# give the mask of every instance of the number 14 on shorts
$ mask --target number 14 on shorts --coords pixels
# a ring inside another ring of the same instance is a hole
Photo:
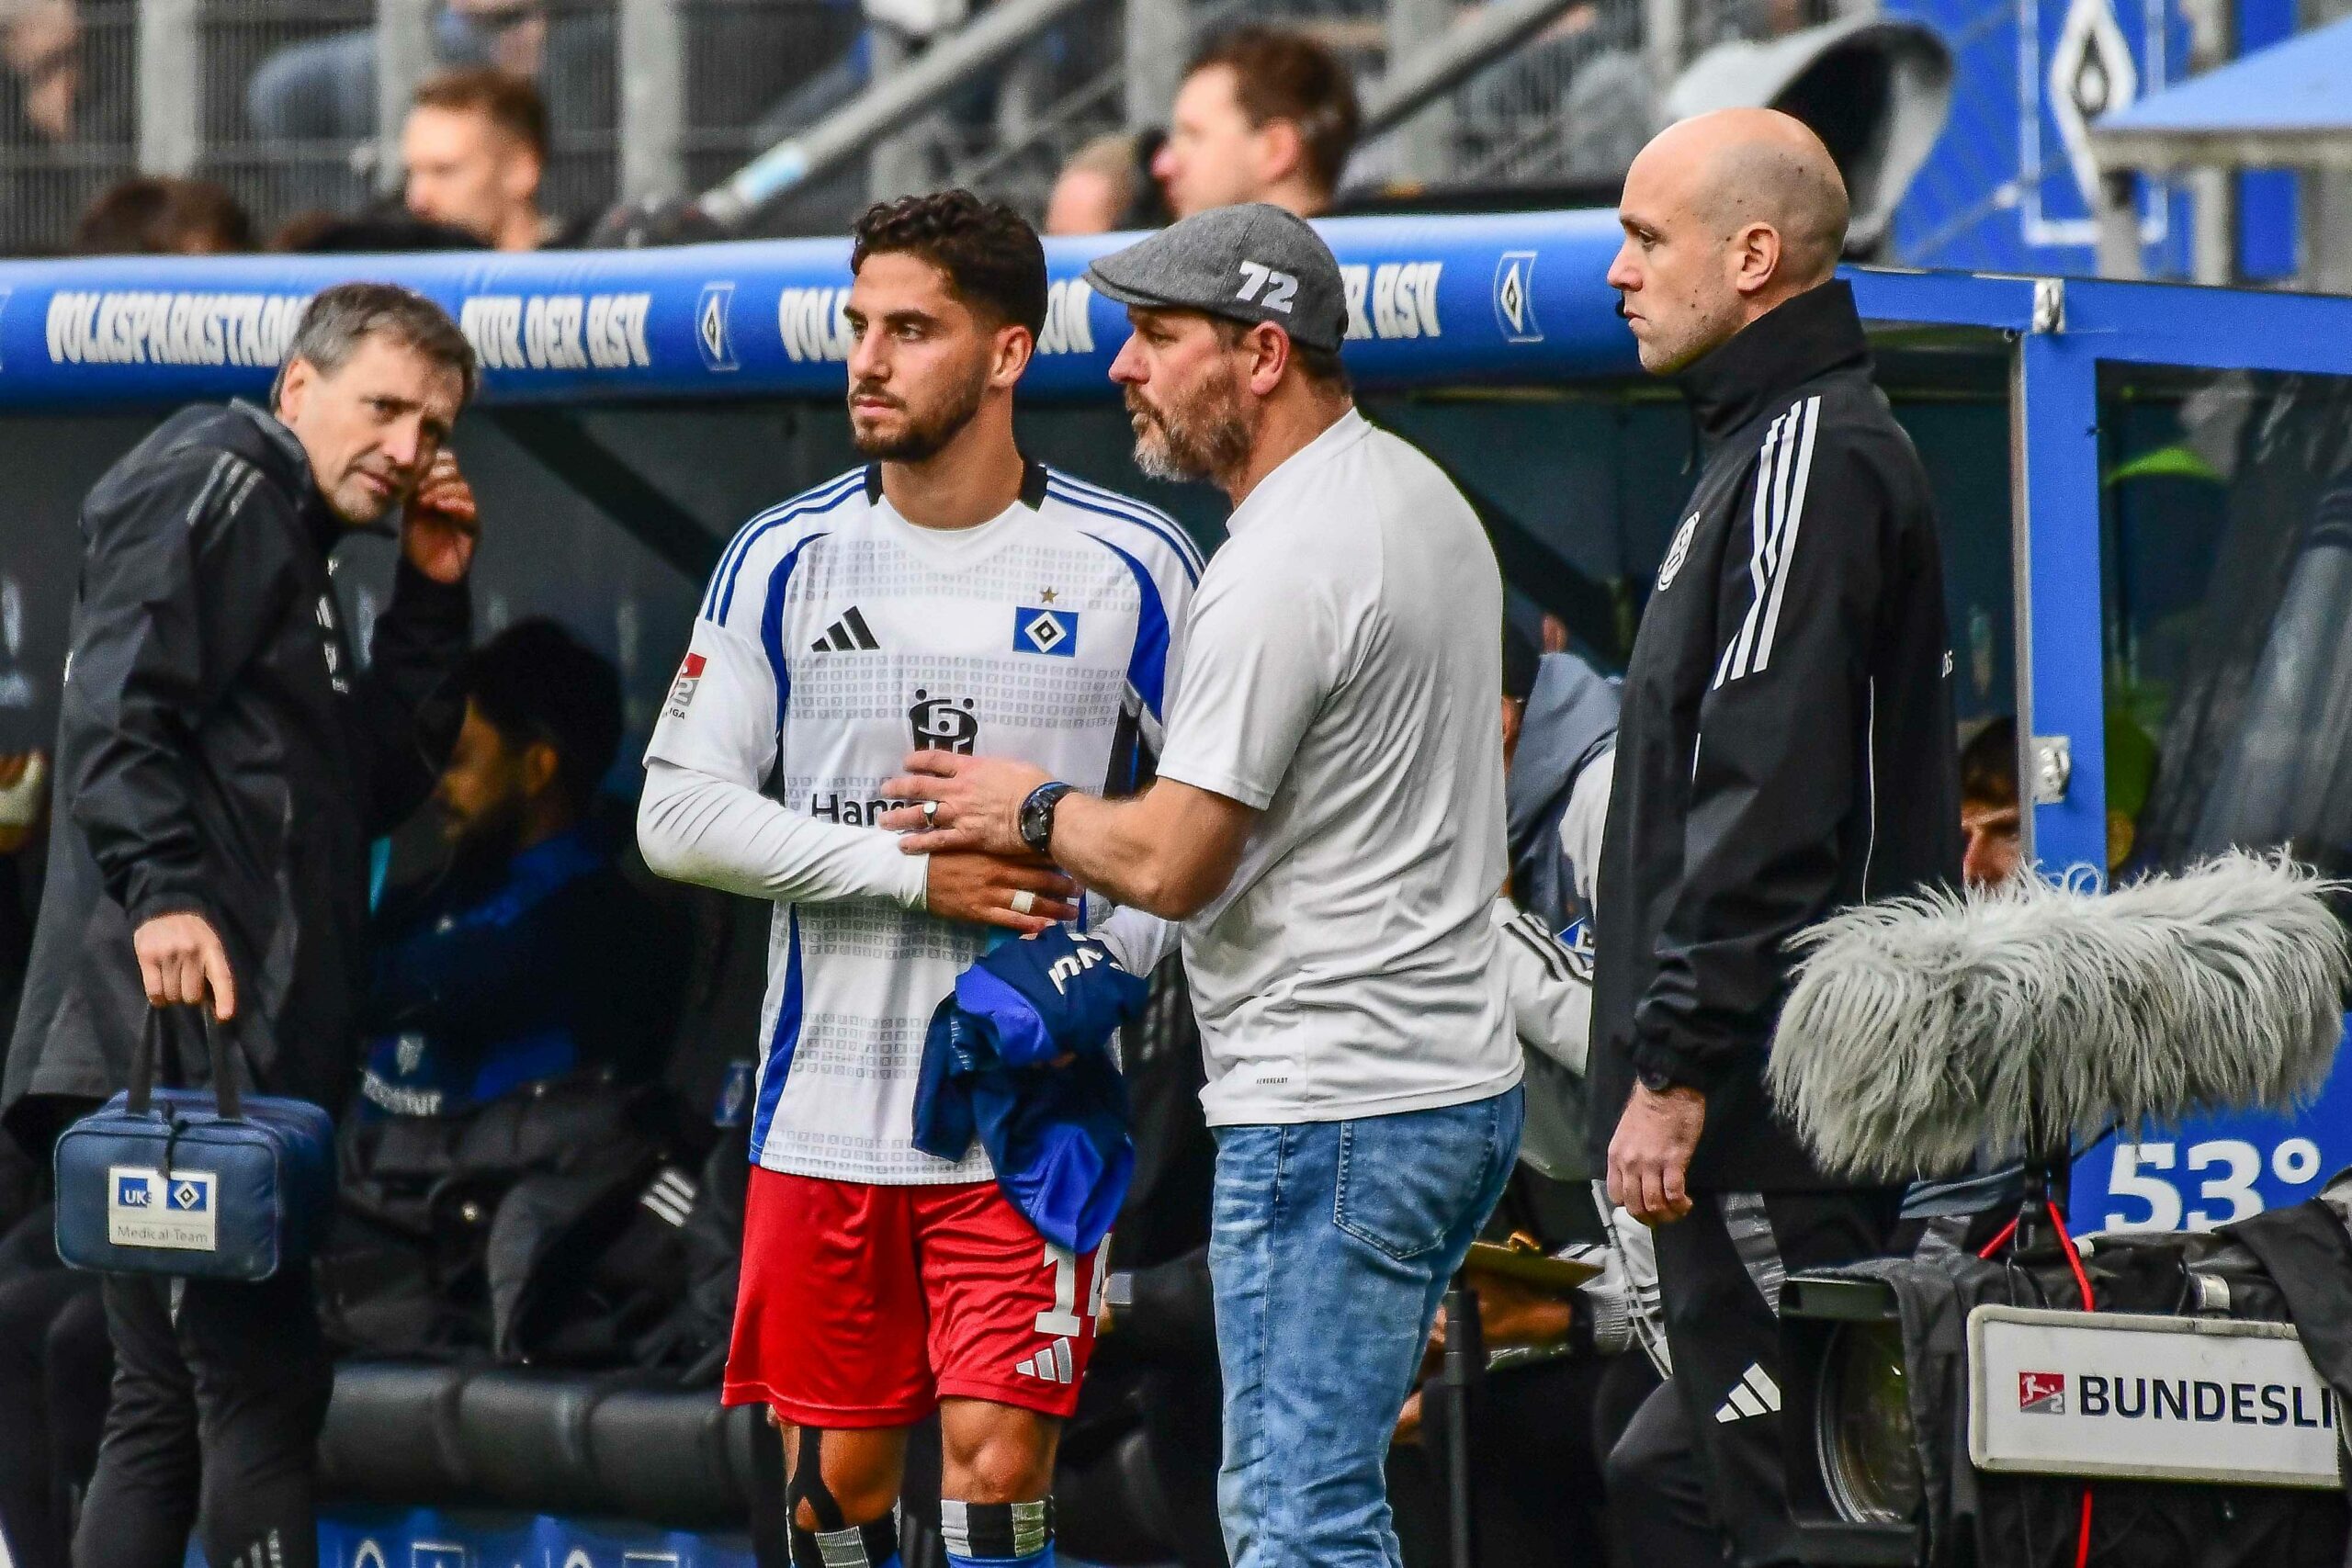
[[[1016,1365],[1015,1371],[1049,1382],[1069,1383],[1076,1373],[1070,1340],[1087,1333],[1091,1324],[1100,1319],[1104,1299],[1108,1238],[1094,1255],[1097,1262],[1087,1295],[1084,1318],[1078,1313],[1079,1258],[1069,1250],[1046,1243],[1039,1267],[1054,1271],[1054,1306],[1035,1315],[1035,1331],[1055,1341]]]

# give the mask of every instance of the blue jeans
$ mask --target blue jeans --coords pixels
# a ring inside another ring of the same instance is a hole
[[[1218,1127],[1210,1261],[1226,1401],[1219,1506],[1232,1568],[1397,1568],[1400,1559],[1385,1489],[1385,1457],[1446,1286],[1500,1195],[1515,1157],[1524,1110],[1521,1089],[1463,1105],[1344,1122]]]

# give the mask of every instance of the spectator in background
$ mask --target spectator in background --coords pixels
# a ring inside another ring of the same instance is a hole
[[[2004,715],[1986,723],[1962,750],[1960,759],[1961,813],[1963,840],[1962,880],[1973,888],[1990,888],[2009,881],[2022,864],[2021,821],[2017,767],[2018,738],[2015,718]]]
[[[7,173],[0,181],[0,199],[38,231],[54,234],[61,242],[82,207],[106,181],[105,169],[124,161],[135,138],[135,105],[129,70],[93,71],[86,30],[74,0],[0,0],[0,146],[7,154]],[[103,150],[95,159],[87,150]]]
[[[1250,24],[1221,36],[1192,61],[1173,104],[1169,136],[1150,164],[1172,217],[1180,219],[1208,208],[1253,202],[1272,203],[1307,218],[1328,211],[1359,133],[1361,117],[1355,91],[1345,67],[1327,48],[1298,32]]]
[[[1163,132],[1110,133],[1085,143],[1063,168],[1048,198],[1043,231],[1050,235],[1081,235],[1164,225],[1169,216],[1157,183],[1148,173],[1165,137]]]
[[[255,249],[251,218],[224,187],[212,181],[136,175],[118,182],[104,191],[85,209],[72,236],[71,248],[74,254],[219,254],[246,252]]]
[[[537,197],[547,165],[548,137],[547,107],[529,80],[494,69],[468,67],[436,75],[418,86],[402,134],[406,207],[418,219],[466,230],[496,250],[517,252],[535,250],[557,241],[560,227],[540,211]]]
[[[2023,866],[2022,803],[2018,776],[2018,739],[2014,716],[2001,716],[1987,722],[1965,745],[1960,759],[1964,880],[1972,886],[1989,887],[2008,880]],[[2111,879],[2125,877],[2140,868],[2134,862],[2138,814],[2146,803],[2157,768],[2156,750],[2137,724],[2111,705],[2104,728],[2108,773],[2108,871]]]
[[[440,67],[482,66],[544,83],[564,107],[563,124],[609,124],[609,89],[591,81],[608,63],[609,17],[587,13],[551,19],[543,0],[451,0],[435,17],[432,51]],[[288,46],[266,59],[246,85],[246,109],[254,131],[267,140],[356,141],[377,133],[377,32],[368,27]]]

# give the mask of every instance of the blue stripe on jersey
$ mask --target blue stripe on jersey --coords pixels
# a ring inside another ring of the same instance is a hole
[[[788,582],[804,549],[830,534],[819,533],[807,536],[782,558],[770,575],[760,623],[760,638],[770,663],[776,691],[776,718],[780,729],[786,712],[790,682],[787,660],[782,643],[782,620]]]
[[[1126,512],[1137,523],[1168,539],[1180,555],[1198,570],[1205,568],[1205,558],[1180,524],[1164,513],[1133,498],[1060,470],[1048,470],[1051,477],[1059,479],[1067,489]]]
[[[1165,542],[1195,574],[1205,567],[1205,557],[1183,527],[1166,514],[1137,501],[1058,470],[1049,470],[1049,489],[1057,482],[1062,499],[1087,503],[1092,509],[1104,509],[1143,528]]]
[[[1189,581],[1197,583],[1200,570],[1195,565],[1192,552],[1174,544],[1168,535],[1173,525],[1163,527],[1136,513],[1098,502],[1070,489],[1057,486],[1057,475],[1048,479],[1048,495],[1067,505],[1141,527],[1171,548]]]
[[[863,486],[864,469],[858,469],[796,496],[754,516],[740,532],[727,548],[708,587],[701,609],[703,618],[723,622],[730,608],[737,578],[752,547],[763,535],[801,516],[820,514],[835,509]]]
[[[852,470],[795,495],[759,513],[744,525],[728,546],[707,595],[706,610],[717,607],[722,599],[731,597],[732,585],[752,547],[773,527],[782,525],[794,516],[813,510],[828,510],[854,491],[863,470]]]
[[[750,1155],[754,1165],[760,1161],[790,1069],[801,1027],[803,1008],[800,940],[796,911],[787,911],[787,964],[775,1028],[770,1037],[759,1088],[757,1106],[750,1137]]]
[[[1128,669],[1128,680],[1156,720],[1164,722],[1163,699],[1170,629],[1164,604],[1150,573],[1139,560],[1101,536],[1088,535],[1120,558],[1135,578],[1140,598],[1137,630]]]

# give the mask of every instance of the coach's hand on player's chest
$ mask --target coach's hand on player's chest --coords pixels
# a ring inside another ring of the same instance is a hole
[[[880,825],[907,834],[900,846],[908,853],[936,853],[945,851],[978,850],[1002,855],[1023,855],[1028,852],[1019,831],[1020,811],[1030,795],[1050,778],[1039,768],[1007,759],[977,757],[933,750],[914,752],[907,761],[908,773],[884,785],[886,796],[917,803],[884,813]]]

